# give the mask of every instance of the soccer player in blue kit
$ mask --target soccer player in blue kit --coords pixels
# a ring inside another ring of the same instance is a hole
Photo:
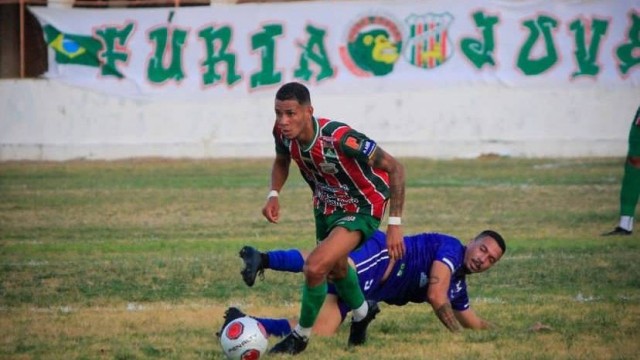
[[[385,233],[378,231],[360,248],[350,253],[349,258],[350,265],[355,268],[362,289],[366,299],[400,306],[410,303],[429,303],[440,321],[452,332],[458,331],[462,328],[481,329],[489,327],[489,323],[480,317],[471,309],[465,280],[467,275],[482,272],[493,266],[502,256],[506,250],[505,241],[499,233],[491,230],[484,230],[465,246],[456,238],[450,235],[438,233],[425,233],[403,236],[406,252],[402,259],[394,260],[389,257],[386,247]],[[304,262],[304,254],[297,249],[285,250],[276,250],[262,253],[251,247],[245,246],[240,253],[245,265],[241,273],[244,281],[249,286],[253,285],[258,274],[262,275],[265,269],[293,272],[301,272]],[[337,295],[334,289],[330,288],[313,331],[319,335],[331,335],[336,332],[350,310]],[[287,319],[280,319],[253,317],[263,324],[269,335],[280,336],[288,334],[294,322]],[[233,307],[228,309],[225,315],[225,324],[245,314]]]

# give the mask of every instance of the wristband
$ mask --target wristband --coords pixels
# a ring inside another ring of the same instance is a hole
[[[388,225],[400,225],[402,224],[401,217],[391,216],[388,219]]]
[[[268,194],[267,199],[269,199],[273,197],[278,197],[279,195],[278,191],[276,190],[271,190]]]

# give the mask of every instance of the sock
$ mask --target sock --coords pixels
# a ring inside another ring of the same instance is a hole
[[[302,302],[301,306],[299,323],[297,327],[304,329],[309,329],[309,333],[314,324],[321,307],[324,302],[327,292],[327,282],[325,281],[319,285],[314,287],[310,287],[305,283],[303,287]]]
[[[634,216],[635,210],[640,194],[640,169],[626,162],[620,194],[620,215],[632,217]],[[631,228],[626,230],[632,230]]]
[[[628,231],[632,231],[633,229],[633,220],[634,218],[630,216],[621,216],[619,224],[619,228],[620,227]]]
[[[311,334],[312,328],[304,328],[297,324],[293,331],[300,335],[304,338],[308,340]]]
[[[304,260],[299,250],[295,249],[289,250],[275,250],[267,252],[268,258],[268,264],[264,266],[274,270],[292,272],[297,273],[302,272],[304,264]]]
[[[349,266],[345,278],[334,281],[335,286],[339,296],[353,311],[353,320],[357,322],[366,316],[369,307],[365,301],[364,296],[360,288],[357,275],[354,269]]]
[[[282,337],[288,335],[291,331],[291,327],[289,321],[285,318],[264,318],[254,317],[257,321],[263,325],[266,331],[269,336],[275,336]]]
[[[354,322],[357,322],[363,319],[367,315],[368,311],[368,303],[365,301],[363,301],[362,305],[359,307],[353,310],[353,317],[352,317]]]

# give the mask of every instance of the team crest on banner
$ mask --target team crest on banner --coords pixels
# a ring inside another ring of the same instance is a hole
[[[453,16],[448,13],[438,14],[428,13],[421,15],[412,15],[406,18],[406,24],[408,31],[408,37],[406,43],[404,54],[406,60],[411,64],[417,67],[427,69],[431,69],[439,66],[446,62],[453,54],[453,45],[449,35],[449,28],[453,21]]]
[[[385,15],[367,15],[359,18],[348,28],[345,40],[346,45],[341,46],[339,50],[341,58],[346,66],[353,74],[363,77],[386,75],[393,71],[395,65],[401,54],[403,39],[403,34],[400,26],[392,17]]]

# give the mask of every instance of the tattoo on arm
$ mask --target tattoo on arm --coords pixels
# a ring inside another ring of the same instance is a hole
[[[392,200],[390,203],[389,214],[396,214],[401,215],[403,210],[405,194],[405,188],[404,184],[405,180],[404,170],[403,166],[395,161],[391,162],[386,159],[388,155],[381,149],[377,149],[372,155],[372,166],[376,168],[388,168],[389,166],[393,166],[393,170],[389,171],[390,181],[390,197]]]
[[[450,303],[447,302],[436,310],[436,314],[440,320],[450,331],[455,332],[461,330],[461,326],[456,319]]]

